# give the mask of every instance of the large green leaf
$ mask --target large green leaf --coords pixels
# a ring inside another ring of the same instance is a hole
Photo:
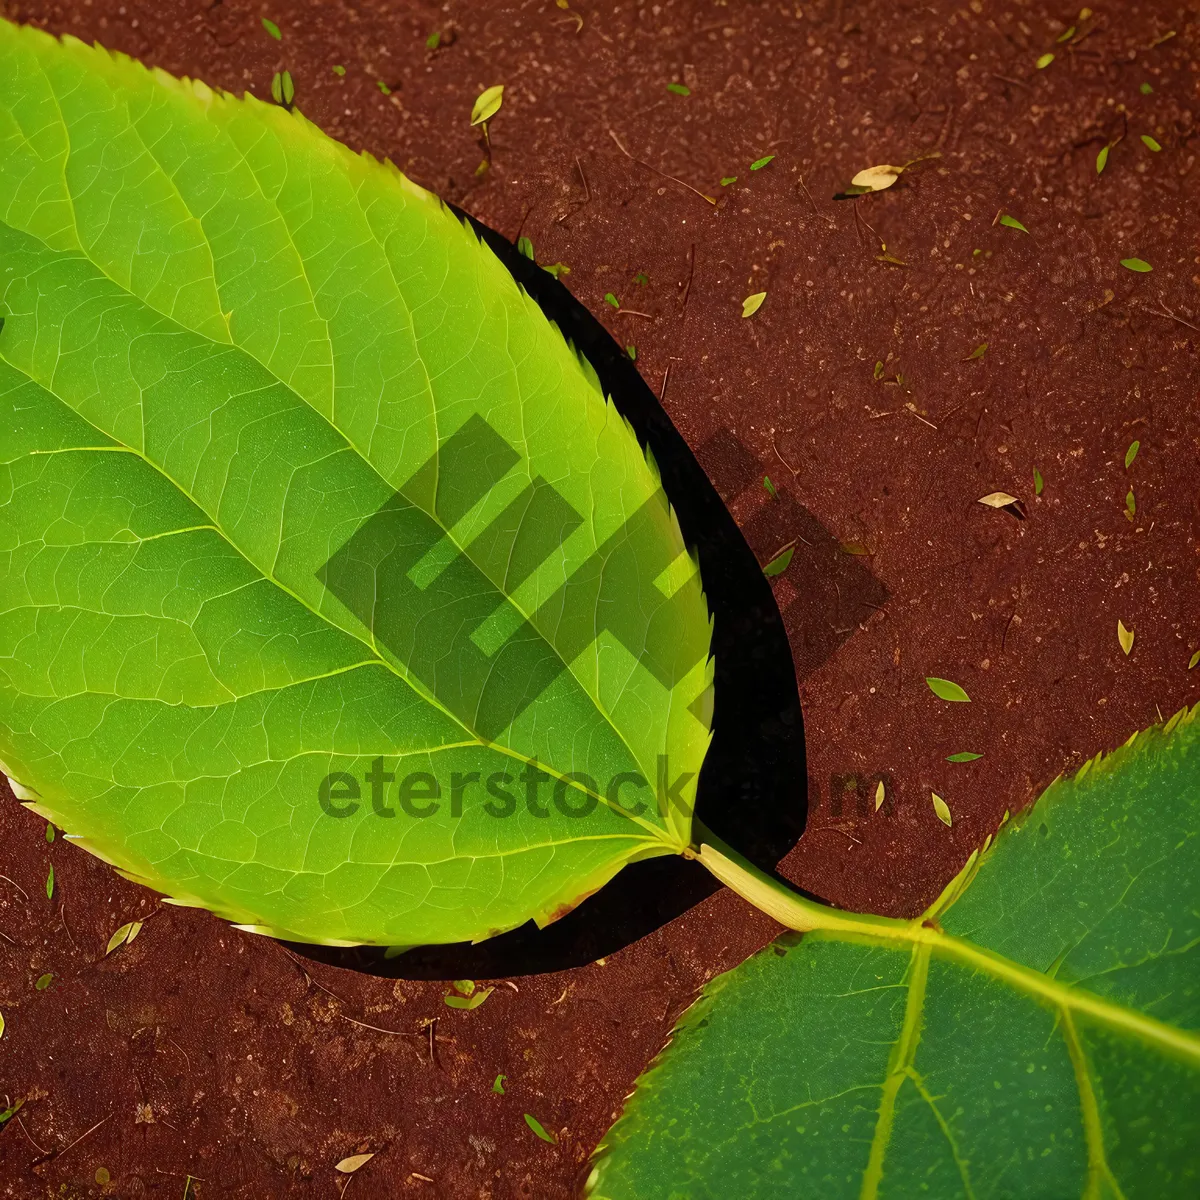
[[[1200,1195],[1200,713],[1198,707],[1087,764],[1072,780],[1060,780],[961,874],[926,917],[916,922],[859,921],[831,912],[827,928],[782,940],[711,984],[677,1027],[671,1045],[647,1073],[601,1148],[590,1188],[596,1200],[892,1197],[1057,1200],[1073,1197],[1169,1200]]]
[[[223,95],[74,41],[0,23],[0,761],[21,796],[130,876],[260,930],[313,941],[406,944],[475,938],[563,912],[633,859],[678,851],[691,841],[688,804],[710,735],[709,621],[700,583],[654,469],[584,363],[468,228],[392,166],[354,154],[284,108]],[[656,804],[659,776],[682,803]],[[438,812],[416,817],[436,784]],[[547,782],[515,779],[534,764]]]

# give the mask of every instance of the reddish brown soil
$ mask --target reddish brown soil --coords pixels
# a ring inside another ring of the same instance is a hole
[[[840,904],[913,914],[935,895],[973,846],[1059,772],[1196,697],[1200,674],[1185,669],[1200,640],[1197,474],[1200,277],[1196,247],[1198,20],[1175,2],[1103,4],[1072,41],[1055,44],[1074,10],[1019,0],[625,4],[573,0],[583,32],[553,3],[185,3],[87,1],[0,4],[8,16],[91,39],[232,90],[267,91],[273,70],[290,68],[302,110],[334,135],[383,156],[506,235],[528,234],[541,261],[569,263],[568,286],[627,344],[682,433],[700,454],[715,479],[739,491],[736,441],[772,475],[781,500],[752,485],[730,502],[761,559],[799,535],[797,559],[775,585],[800,669],[811,779],[809,829],[783,869],[810,890]],[[197,913],[171,909],[44,831],[5,794],[1,810],[0,1092],[27,1104],[0,1132],[0,1188],[5,1196],[161,1195],[212,1198],[336,1197],[334,1161],[360,1150],[378,1153],[350,1185],[352,1196],[565,1197],[576,1191],[591,1150],[696,988],[770,939],[774,926],[725,891],[600,964],[515,980],[470,1014],[446,1009],[440,982],[386,981],[309,963],[310,980],[282,948]],[[855,202],[830,199],[859,168],[932,154],[885,192]],[[499,81],[508,89],[492,131],[493,168],[476,177],[483,150],[466,117],[478,91]],[[864,802],[884,774],[891,803],[877,815],[831,802],[830,776],[860,774]],[[928,693],[926,674],[960,681],[973,703],[947,706]],[[101,957],[113,928],[153,914],[135,945]],[[1000,488],[1025,501],[1026,521],[974,502]],[[717,207],[621,153],[628,153],[714,196]],[[536,1140],[522,1119],[528,1111],[559,1136],[557,1146]],[[953,829],[934,818],[931,788],[951,804]],[[1117,645],[1117,618],[1137,633],[1128,658]],[[766,289],[762,310],[743,321],[742,298]],[[1136,254],[1155,270],[1134,275],[1118,262]],[[943,761],[960,749],[985,755],[970,766]],[[1001,210],[1021,219],[1029,233],[995,224]],[[282,26],[282,44],[262,32],[262,14]],[[613,311],[606,291],[650,318]],[[870,559],[844,554],[837,541],[870,549]],[[1128,472],[1122,458],[1134,438],[1142,449]],[[58,881],[52,903],[43,888],[51,862]],[[1102,176],[1096,152],[1116,138]]]

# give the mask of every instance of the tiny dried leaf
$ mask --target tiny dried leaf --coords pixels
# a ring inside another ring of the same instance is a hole
[[[547,1131],[538,1119],[531,1114],[525,1112],[524,1117],[527,1124],[536,1136],[545,1141],[551,1144],[557,1144],[558,1140],[555,1135]]]
[[[476,99],[471,112],[471,125],[476,126],[491,119],[499,110],[503,102],[504,85],[495,85],[485,89]]]
[[[1117,627],[1117,633],[1120,646],[1126,656],[1130,654],[1133,647],[1135,636],[1135,632],[1126,628],[1121,620],[1118,618]]]
[[[1127,449],[1124,460],[1126,470],[1131,466],[1137,455],[1140,448],[1140,440],[1134,440]]]
[[[980,759],[983,755],[972,752],[957,752],[957,753],[947,756],[946,761],[950,763],[962,763],[974,761]]]
[[[764,291],[749,296],[743,301],[742,312],[742,317],[747,318],[751,316],[759,310],[765,300],[767,293]]]
[[[106,945],[105,956],[107,956],[129,939],[134,923],[129,922],[119,927],[113,934]]]
[[[1028,233],[1028,229],[1016,218],[1008,214],[1002,214],[999,219],[999,223],[1004,226]]]
[[[935,792],[931,792],[932,803],[936,814],[939,820],[948,827],[952,827],[952,814],[945,800]]]
[[[960,685],[950,680],[937,677],[926,677],[926,683],[934,694],[945,701],[958,703],[970,702],[970,697]]]
[[[901,166],[883,164],[867,168],[858,172],[851,180],[851,185],[856,188],[861,188],[871,192],[883,190],[892,186],[905,168]]]
[[[974,349],[964,362],[982,358],[985,354],[988,348],[988,343],[985,342]]]
[[[855,556],[872,556],[872,551],[862,543],[857,541],[848,541],[841,544],[840,548],[845,553]]]
[[[763,571],[766,576],[770,577],[780,575],[788,568],[794,554],[794,546],[789,546],[764,566]]]
[[[879,811],[885,799],[886,795],[884,782],[880,780],[877,785],[875,793],[875,811]]]
[[[979,498],[977,502],[986,506],[999,509],[1012,504],[1021,503],[1017,498],[1005,492],[997,491]]]
[[[374,1157],[374,1152],[351,1155],[335,1163],[335,1170],[344,1174],[351,1174],[357,1171]]]
[[[1131,271],[1139,273],[1147,273],[1153,270],[1152,266],[1145,260],[1135,257],[1120,260],[1120,265]]]
[[[1161,144],[1154,138],[1150,135],[1146,134],[1141,134],[1140,139],[1147,148],[1153,152],[1159,152],[1162,148]]]

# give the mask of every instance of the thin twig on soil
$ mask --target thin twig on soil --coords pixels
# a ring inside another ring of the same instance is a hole
[[[617,315],[630,315],[652,320],[656,319],[653,315],[641,311],[629,309],[623,307],[617,310]]]
[[[690,191],[711,205],[715,206],[717,201],[686,182],[662,171],[652,165],[632,155],[625,147],[612,129],[608,129],[609,134],[622,152],[633,161],[645,167],[661,177],[676,183]]]
[[[689,271],[682,300],[682,311],[686,313],[687,306],[693,279],[695,262],[695,253],[696,247],[694,241],[691,245],[689,253]]]
[[[665,397],[669,375],[671,367],[671,363],[668,363],[664,371],[663,379],[659,396],[660,406],[663,402]]]
[[[6,875],[0,875],[0,879],[12,885],[17,891],[21,893],[22,897],[27,901],[29,900],[29,896],[20,885]]]
[[[34,1148],[44,1157],[48,1156],[49,1152],[39,1146],[29,1133],[23,1122],[22,1116],[18,1113],[16,1117],[19,1126],[27,1139]]]
[[[350,1023],[366,1029],[385,1034],[419,1039],[424,1040],[422,1034],[387,1029],[369,1024],[348,1016],[343,1013],[338,1013],[339,1016]]]
[[[783,457],[779,451],[773,438],[771,440],[772,449],[779,460],[791,474],[795,478],[798,476],[799,472],[793,468]]]
[[[99,1121],[72,1142],[61,1151],[52,1152],[55,1159],[59,1158],[81,1142],[109,1120],[112,1116],[114,1112],[110,1112],[107,1116]]]
[[[1194,325],[1180,317],[1172,311],[1164,304],[1162,312],[1151,308],[1139,305],[1133,306],[1138,310],[1165,319],[1174,320],[1190,329],[1200,332],[1200,326]]]

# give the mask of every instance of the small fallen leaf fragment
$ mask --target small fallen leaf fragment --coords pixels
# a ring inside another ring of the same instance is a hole
[[[646,286],[649,282],[648,275],[643,271],[639,271],[634,277],[634,282],[641,286]]]
[[[492,1086],[492,1091],[497,1094],[501,1095],[505,1094],[504,1082],[508,1077],[503,1074],[498,1074]]]
[[[743,301],[742,312],[742,317],[747,318],[751,316],[759,310],[765,300],[767,293],[764,291],[749,296]]]
[[[935,792],[931,792],[932,803],[936,814],[939,820],[948,827],[952,827],[952,814],[945,800]]]
[[[1097,153],[1096,164],[1096,172],[1098,175],[1103,172],[1107,162],[1110,149],[1110,146],[1106,145]]]
[[[1137,455],[1140,447],[1140,440],[1134,440],[1127,449],[1124,460],[1126,470],[1131,466]]]
[[[892,186],[905,168],[891,165],[884,164],[867,168],[858,172],[851,180],[851,186],[872,192],[883,190]]]
[[[884,782],[880,780],[877,785],[875,796],[875,811],[879,811],[885,799],[886,795]]]
[[[948,756],[945,761],[952,763],[962,763],[974,761],[980,759],[983,755],[973,752],[958,752]]]
[[[1144,145],[1153,152],[1157,152],[1161,151],[1162,147],[1160,143],[1151,136],[1143,133],[1140,138]]]
[[[1016,218],[1008,214],[1002,214],[999,219],[999,223],[1004,226],[1028,233],[1028,229]]]
[[[290,110],[295,96],[295,89],[290,71],[285,70],[274,74],[270,89],[272,99],[278,104]]]
[[[1126,628],[1119,618],[1117,625],[1118,640],[1123,651],[1126,656],[1130,655],[1134,642],[1135,636],[1135,632]]]
[[[737,176],[728,176],[720,178],[720,186],[725,187],[737,182],[738,178]]]
[[[855,556],[872,556],[872,551],[862,543],[857,541],[842,542],[840,547],[843,552]]]
[[[491,986],[473,991],[469,996],[447,995],[443,1000],[448,1007],[461,1010],[472,1011],[481,1006],[494,990]]]
[[[771,154],[760,158],[750,165],[750,171],[758,171],[765,167],[774,159],[775,155]]]
[[[1039,470],[1035,467],[1033,471],[1034,484],[1035,488],[1035,496],[1040,496],[1044,488],[1044,480]]]
[[[889,253],[882,253],[875,256],[875,260],[893,265],[904,267],[908,266],[908,263]]]
[[[107,944],[105,952],[106,957],[129,939],[134,923],[128,922],[117,929],[110,938]]]
[[[35,983],[35,990],[40,991],[46,990],[50,985],[54,976],[50,973],[44,973]]]
[[[46,895],[48,899],[53,899],[55,878],[53,865],[50,865],[45,886]]]
[[[1195,668],[1200,662],[1200,650],[1196,650],[1191,657],[1189,661],[1188,668],[1189,671]]]
[[[1145,260],[1135,257],[1120,260],[1120,265],[1131,271],[1139,273],[1147,273],[1153,270],[1152,266]]]
[[[1057,43],[1061,43],[1069,40],[1076,32],[1076,26],[1072,25],[1065,30],[1056,40]]]
[[[763,487],[773,499],[778,499],[778,494],[777,489],[768,476],[764,475],[763,480]]]
[[[789,546],[764,566],[763,573],[769,577],[780,575],[788,568],[794,554],[794,546]]]
[[[471,112],[471,125],[475,126],[490,120],[499,110],[503,102],[504,85],[495,85],[485,89],[476,99]]]
[[[344,1174],[351,1174],[357,1171],[374,1157],[374,1152],[353,1155],[345,1158],[335,1164],[335,1170]]]
[[[1140,85],[1139,90],[1142,95],[1150,95],[1154,90],[1151,84],[1147,82],[1144,82]]]
[[[979,498],[977,502],[986,506],[996,508],[1003,508],[1009,505],[1019,503],[1017,498],[1005,492],[997,491]]]
[[[1040,56],[1035,63],[1035,67],[1040,70],[1049,66],[1055,59],[1055,55],[1051,52],[1047,52]]]
[[[926,682],[930,689],[939,698],[949,702],[969,702],[970,698],[963,688],[953,681],[937,677],[926,677]]]
[[[668,91],[681,96],[690,96],[690,89],[684,85],[675,82],[671,82],[666,85]]]
[[[989,344],[985,342],[974,349],[968,357],[963,361],[968,361],[982,358],[986,352]]]
[[[94,1173],[94,1178],[96,1183],[101,1186],[105,1186],[111,1182],[111,1175],[108,1169],[103,1166],[99,1166]]]
[[[537,1118],[530,1114],[525,1112],[524,1119],[529,1127],[537,1137],[551,1144],[557,1144],[558,1140],[555,1135],[547,1131]]]
[[[264,16],[261,20],[262,28],[274,39],[278,41],[281,40],[281,32],[277,24]]]

